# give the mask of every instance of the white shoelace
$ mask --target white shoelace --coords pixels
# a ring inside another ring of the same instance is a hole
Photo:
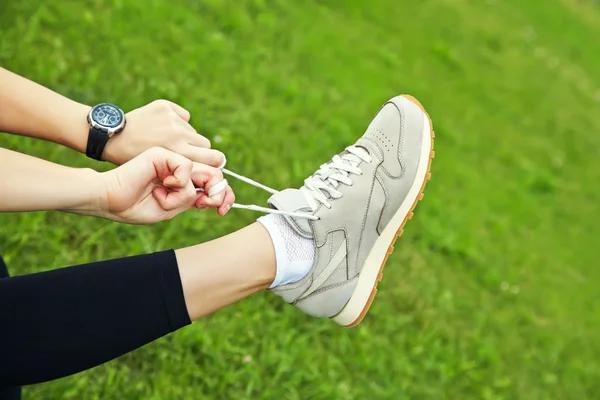
[[[335,155],[331,161],[320,166],[319,170],[304,181],[304,185],[300,189],[313,212],[318,208],[319,203],[330,209],[331,207],[329,200],[342,198],[343,194],[338,189],[341,183],[352,187],[351,174],[362,175],[362,171],[357,167],[360,162],[371,162],[372,158],[364,148],[353,146],[348,146],[344,155]],[[314,220],[319,220],[316,216],[306,213],[288,212],[255,205],[247,205],[234,203],[231,208],[243,209],[273,214],[277,214]],[[220,168],[224,174],[228,175],[273,194],[279,193],[278,191],[244,176],[224,168],[227,160],[225,159]],[[209,195],[217,194],[227,187],[227,180],[225,179],[220,183],[209,190]],[[202,187],[196,191],[205,191]]]
[[[342,155],[335,155],[330,162],[322,165],[316,173],[305,180],[304,185],[300,189],[313,211],[317,209],[319,203],[323,204],[326,208],[331,208],[330,199],[340,199],[343,195],[337,189],[341,183],[349,186],[353,185],[350,174],[362,175],[362,171],[358,166],[361,161],[370,163],[373,159],[363,147],[350,146],[346,148],[346,153]]]

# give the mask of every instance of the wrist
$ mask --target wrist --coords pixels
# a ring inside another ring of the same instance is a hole
[[[77,187],[77,192],[76,196],[77,200],[72,206],[62,211],[84,215],[89,215],[101,217],[106,213],[107,203],[107,187],[105,173],[101,173],[89,168],[76,168],[74,172],[73,182],[78,182]]]
[[[124,115],[127,123],[121,132],[112,136],[108,141],[104,149],[103,156],[102,155],[103,160],[119,166],[134,158],[139,153],[135,153],[132,149],[139,147],[135,141],[132,142],[132,137],[127,133],[129,132],[128,127],[130,124],[129,112]],[[123,143],[124,135],[127,135],[127,144]]]
[[[86,155],[91,158],[101,161],[109,160],[114,162],[114,158],[111,154],[111,150],[106,148],[112,142],[114,142],[114,136],[116,136],[125,129],[126,121],[125,113],[117,106],[109,103],[100,103],[93,107],[86,118],[89,125],[88,138],[86,149]]]

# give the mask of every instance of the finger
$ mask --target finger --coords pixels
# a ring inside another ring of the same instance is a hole
[[[185,188],[190,182],[193,165],[192,161],[174,152],[167,161],[169,170],[172,172],[172,175],[166,177],[163,181],[163,185],[169,188]]]
[[[218,169],[208,165],[202,163],[198,163],[194,162],[191,174],[191,179],[195,187],[202,188],[208,193],[211,187],[224,179],[222,171]]]
[[[231,187],[228,187],[225,192],[225,194],[224,199],[222,204],[218,209],[218,213],[220,216],[224,216],[230,210],[232,206],[235,201],[235,195]]]
[[[205,205],[211,208],[216,208],[220,207],[223,203],[225,196],[226,190],[224,190],[218,193],[217,193],[212,196],[207,196],[204,201],[204,205]]]
[[[197,163],[205,164],[216,168],[220,167],[225,159],[225,156],[220,151],[216,150],[199,147],[190,145],[186,143],[182,148],[178,149],[178,153],[179,153],[193,161]]]
[[[169,104],[175,113],[186,122],[190,122],[189,121],[191,117],[190,113],[184,108],[175,103],[169,101]]]
[[[183,129],[183,131],[187,134],[186,136],[186,140],[190,137],[196,136],[197,134],[196,130],[187,122],[185,120],[178,118],[177,117],[175,123]]]
[[[205,137],[197,133],[194,127],[187,122],[182,119],[177,119],[177,124],[180,125],[187,134],[186,138],[187,142],[191,145],[209,149],[211,148],[211,142]]]
[[[157,176],[164,186],[170,188],[184,188],[189,184],[194,163],[184,156],[168,150],[160,148],[155,148],[147,152],[151,158],[157,174]]]
[[[211,148],[211,144],[210,140],[194,131],[194,134],[190,136],[189,141],[188,139],[189,144],[195,146],[209,149]]]
[[[152,193],[159,205],[163,210],[168,212],[178,210],[182,211],[191,208],[195,203],[195,194],[193,188],[188,188],[188,190],[183,190],[169,191],[163,187],[157,187],[153,189]]]
[[[199,193],[195,202],[195,206],[200,209],[207,208],[219,208],[223,205],[225,197],[228,191],[232,190],[228,187],[227,189],[210,197],[204,192],[199,192]]]
[[[231,187],[228,186],[226,189],[217,195],[210,197],[203,192],[199,192],[199,193],[195,202],[195,206],[200,209],[211,208],[218,208],[218,214],[222,216],[226,214],[230,210],[232,206],[235,201],[235,195]]]
[[[205,189],[203,194],[199,193],[196,202],[196,206],[200,208],[205,208],[207,207],[216,208],[222,205],[227,190],[222,190],[210,197],[206,194],[210,192],[211,188],[223,181],[223,174],[221,170],[203,164],[195,163],[192,172],[192,180],[195,186]]]

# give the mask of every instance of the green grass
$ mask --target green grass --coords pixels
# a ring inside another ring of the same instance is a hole
[[[89,104],[112,100],[128,110],[161,97],[175,101],[192,111],[193,125],[228,155],[230,168],[274,187],[299,186],[305,176],[360,135],[382,102],[398,93],[410,93],[420,99],[431,115],[437,135],[432,181],[387,266],[379,293],[367,318],[356,329],[342,330],[330,321],[311,319],[267,293],[256,295],[124,357],[75,376],[25,389],[25,399],[589,399],[600,394],[600,303],[598,247],[600,212],[600,55],[600,9],[594,0],[479,1],[457,0],[286,1],[164,0],[58,1],[8,0],[0,4],[0,65]],[[250,223],[257,215],[235,210],[223,219],[209,212],[193,212],[151,227],[137,227],[55,213],[0,215],[0,251],[16,274],[204,242]],[[0,134],[0,145],[69,165],[104,168],[65,148]],[[240,202],[262,202],[263,193],[235,183]]]

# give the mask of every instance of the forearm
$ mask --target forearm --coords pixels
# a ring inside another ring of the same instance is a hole
[[[85,152],[89,127],[85,118],[91,107],[78,103],[36,83],[4,69],[0,68],[0,131],[33,137],[61,144],[80,152]]]
[[[101,209],[104,194],[102,185],[101,174],[90,169],[85,169],[66,167],[19,153],[0,148],[0,212],[11,212],[57,210],[79,213],[92,214]]]
[[[29,275],[0,279],[0,354],[0,386],[32,384],[63,377],[96,366],[133,350],[190,323],[185,304],[176,259],[172,251],[157,253],[88,264]]]

